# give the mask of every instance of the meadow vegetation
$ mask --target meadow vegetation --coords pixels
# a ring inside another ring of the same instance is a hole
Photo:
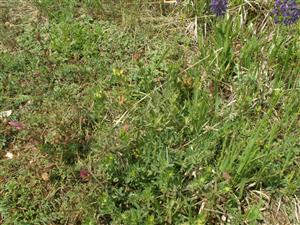
[[[211,13],[208,0],[199,1],[183,0],[177,4],[150,0],[121,1],[79,0],[0,0],[0,113],[0,212],[0,223],[9,224],[182,224],[300,224],[300,214],[300,22],[290,25],[275,24],[271,12],[274,2],[258,0],[230,0],[225,16],[217,17]]]

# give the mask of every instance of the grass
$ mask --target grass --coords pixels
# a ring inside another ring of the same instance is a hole
[[[299,189],[300,185],[300,144],[299,140],[300,130],[300,34],[299,23],[288,27],[275,25],[270,14],[272,2],[230,0],[229,10],[225,18],[216,18],[209,12],[208,1],[184,1],[177,5],[152,1],[124,1],[108,3],[94,0],[85,1],[69,0],[52,1],[48,0],[19,1],[0,1],[0,112],[13,111],[9,117],[0,116],[0,223],[5,224],[243,224],[298,224],[300,215]],[[18,121],[22,127],[13,127],[10,121]],[[7,157],[8,152],[12,154],[12,158]]]

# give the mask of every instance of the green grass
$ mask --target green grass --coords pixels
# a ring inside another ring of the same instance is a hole
[[[248,2],[231,0],[228,14],[223,18],[216,18],[209,13],[208,1],[184,1],[176,6],[153,1],[124,1],[109,3],[94,0],[26,1],[19,0],[0,3],[0,113],[12,109],[12,116],[0,118],[0,224],[206,224],[299,224],[300,154],[300,32],[299,23],[289,27],[274,25],[270,12],[272,5],[255,1]],[[9,121],[18,121],[26,125],[24,129],[17,130],[9,125]],[[79,176],[82,170],[87,170],[89,175],[85,177]],[[14,154],[12,160],[6,157],[7,152]],[[196,18],[197,22],[196,31],[192,29]]]

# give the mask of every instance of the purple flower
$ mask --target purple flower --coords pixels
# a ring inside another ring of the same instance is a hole
[[[295,0],[275,0],[275,3],[274,8],[272,12],[274,16],[274,19],[275,23],[282,23],[285,25],[290,25],[294,23],[296,23],[300,16],[300,8],[298,4],[297,4]]]
[[[211,0],[211,5],[210,3],[211,11],[215,14],[217,15],[215,16],[222,16],[226,13],[228,1],[226,0]]]

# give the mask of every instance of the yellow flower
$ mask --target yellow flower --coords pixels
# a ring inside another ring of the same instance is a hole
[[[94,97],[97,98],[101,98],[102,96],[102,92],[100,89],[98,92],[97,90],[94,94]]]
[[[124,71],[125,70],[121,69],[114,68],[113,71],[113,75],[116,76],[124,78]]]

